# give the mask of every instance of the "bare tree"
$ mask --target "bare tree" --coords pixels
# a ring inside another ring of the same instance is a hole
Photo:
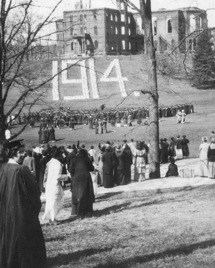
[[[53,15],[62,0],[58,0],[47,16],[41,20],[35,18],[32,12],[32,8],[34,5],[34,0],[22,1],[9,0],[11,1],[1,0],[0,13],[0,140],[5,140],[5,130],[7,127],[7,118],[11,115],[18,117],[24,108],[30,111],[33,106],[43,99],[48,90],[50,81],[53,79],[46,74],[47,66],[43,63],[38,62],[36,63],[28,60],[28,55],[42,37],[51,35],[51,32],[41,37],[41,33],[43,29],[53,22]],[[17,136],[24,130],[25,126],[14,135]]]

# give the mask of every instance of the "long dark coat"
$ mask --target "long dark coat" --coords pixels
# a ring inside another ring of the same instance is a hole
[[[125,152],[123,151],[116,151],[115,154],[114,177],[114,179],[117,185],[124,185],[126,184],[125,175]]]
[[[183,138],[181,141],[182,146],[182,150],[183,156],[189,156],[189,149],[188,145],[189,141],[187,138]]]
[[[41,268],[45,267],[46,261],[46,253],[45,244],[38,216],[41,206],[39,187],[36,184],[35,180],[28,167],[5,163],[0,165],[0,241],[0,268]]]
[[[111,151],[110,150],[106,150],[102,155],[103,169],[103,184],[104,188],[110,188],[114,186],[114,178],[113,174],[114,168],[114,153]]]
[[[89,212],[92,212],[93,208],[93,203],[95,199],[90,171],[94,171],[94,167],[87,154],[86,150],[81,149],[79,153],[76,156],[70,165],[70,169],[69,170],[72,177],[71,189],[72,191],[72,215],[84,215]]]

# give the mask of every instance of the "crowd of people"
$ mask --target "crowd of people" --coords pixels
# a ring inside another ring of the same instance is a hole
[[[53,145],[52,143],[41,144],[38,146],[27,150],[20,144],[12,144],[14,142],[0,143],[0,208],[1,212],[0,223],[0,229],[2,234],[2,238],[0,242],[0,267],[15,267],[19,263],[23,263],[27,265],[22,267],[45,267],[46,259],[46,255],[45,244],[38,216],[41,208],[40,196],[44,193],[46,198],[45,209],[42,219],[47,220],[52,224],[56,224],[58,214],[62,208],[64,203],[64,187],[71,186],[71,217],[91,215],[97,192],[99,185],[108,188],[115,187],[128,184],[132,181],[144,181],[147,176],[147,165],[150,161],[149,157],[150,145],[142,141],[134,141],[132,138],[130,141],[124,140],[118,144],[108,141],[103,144],[98,144],[97,149],[92,145],[88,150],[84,144],[77,143],[66,147]],[[179,134],[176,138],[172,137],[169,141],[165,138],[160,140],[160,163],[169,163],[166,176],[179,176],[178,167],[174,161],[189,157],[189,141],[185,135],[179,136]],[[215,178],[215,133],[213,130],[209,138],[203,136],[200,148],[200,155],[199,176],[206,176],[210,178]]]
[[[106,105],[101,105],[100,109],[91,109],[75,110],[69,107],[70,108],[51,109],[43,110],[39,112],[35,112],[27,114],[13,115],[9,117],[7,121],[8,125],[15,124],[29,124],[32,128],[36,124],[40,124],[41,127],[52,125],[55,128],[59,128],[68,127],[72,130],[76,124],[77,125],[88,124],[89,126],[96,125],[96,122],[105,120],[113,125],[121,123],[125,125],[130,125],[132,121],[136,121],[139,125],[144,120],[149,117],[149,107],[142,107],[136,108],[132,107],[128,108],[117,108],[113,109],[104,107]],[[178,116],[179,113],[186,114],[194,113],[194,105],[190,103],[181,104],[168,106],[159,106],[159,118]]]

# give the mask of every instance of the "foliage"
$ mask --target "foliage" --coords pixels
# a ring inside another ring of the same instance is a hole
[[[203,89],[206,88],[214,88],[215,86],[215,52],[213,49],[211,41],[210,31],[208,30],[204,30],[199,36],[197,40],[197,45],[195,53],[193,59],[193,63],[192,82],[193,86]]]

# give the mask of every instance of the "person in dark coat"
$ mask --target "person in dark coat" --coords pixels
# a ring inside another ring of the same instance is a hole
[[[131,167],[133,160],[133,156],[130,148],[127,143],[127,140],[124,140],[123,149],[125,157],[125,180],[126,184],[131,182]]]
[[[178,173],[178,168],[176,164],[175,165],[175,160],[174,158],[170,158],[170,165],[169,163],[168,169],[166,173],[166,177],[172,176],[176,176],[180,175]]]
[[[48,131],[49,135],[47,136],[49,137],[48,140],[49,141],[54,142],[55,140],[55,130],[53,126],[51,126],[53,125],[49,126]]]
[[[0,209],[1,213],[0,220],[0,268],[46,268],[46,254],[45,243],[39,220],[39,214],[41,206],[40,195],[34,176],[31,173],[28,167],[19,165],[20,151],[16,148],[11,151],[11,158],[7,164],[7,150],[5,145],[1,141],[0,146]]]
[[[95,198],[94,194],[92,181],[91,177],[90,172],[94,170],[94,167],[90,159],[86,150],[84,149],[80,149],[75,158],[71,163],[69,172],[70,172],[72,180],[71,186],[72,196],[72,215],[83,216],[89,213],[93,213],[93,202],[95,202]]]
[[[175,137],[171,137],[171,139],[169,143],[169,155],[171,158],[176,156],[176,148],[175,150],[176,146],[176,142],[174,138]]]
[[[161,140],[161,163],[166,163],[168,162],[169,150],[169,144],[167,143],[167,139],[165,138]]]
[[[182,147],[182,153],[184,158],[185,158],[189,156],[189,146],[188,148],[189,141],[186,137],[186,135],[181,136],[183,137],[181,141]]]
[[[121,146],[119,144],[115,149],[115,157],[114,174],[114,181],[115,181],[117,185],[123,185],[127,184],[125,178],[125,153]]]
[[[104,188],[109,188],[114,187],[114,178],[113,174],[114,168],[114,153],[113,153],[111,148],[109,144],[106,144],[105,147],[105,151],[102,155],[103,169],[103,184]]]

